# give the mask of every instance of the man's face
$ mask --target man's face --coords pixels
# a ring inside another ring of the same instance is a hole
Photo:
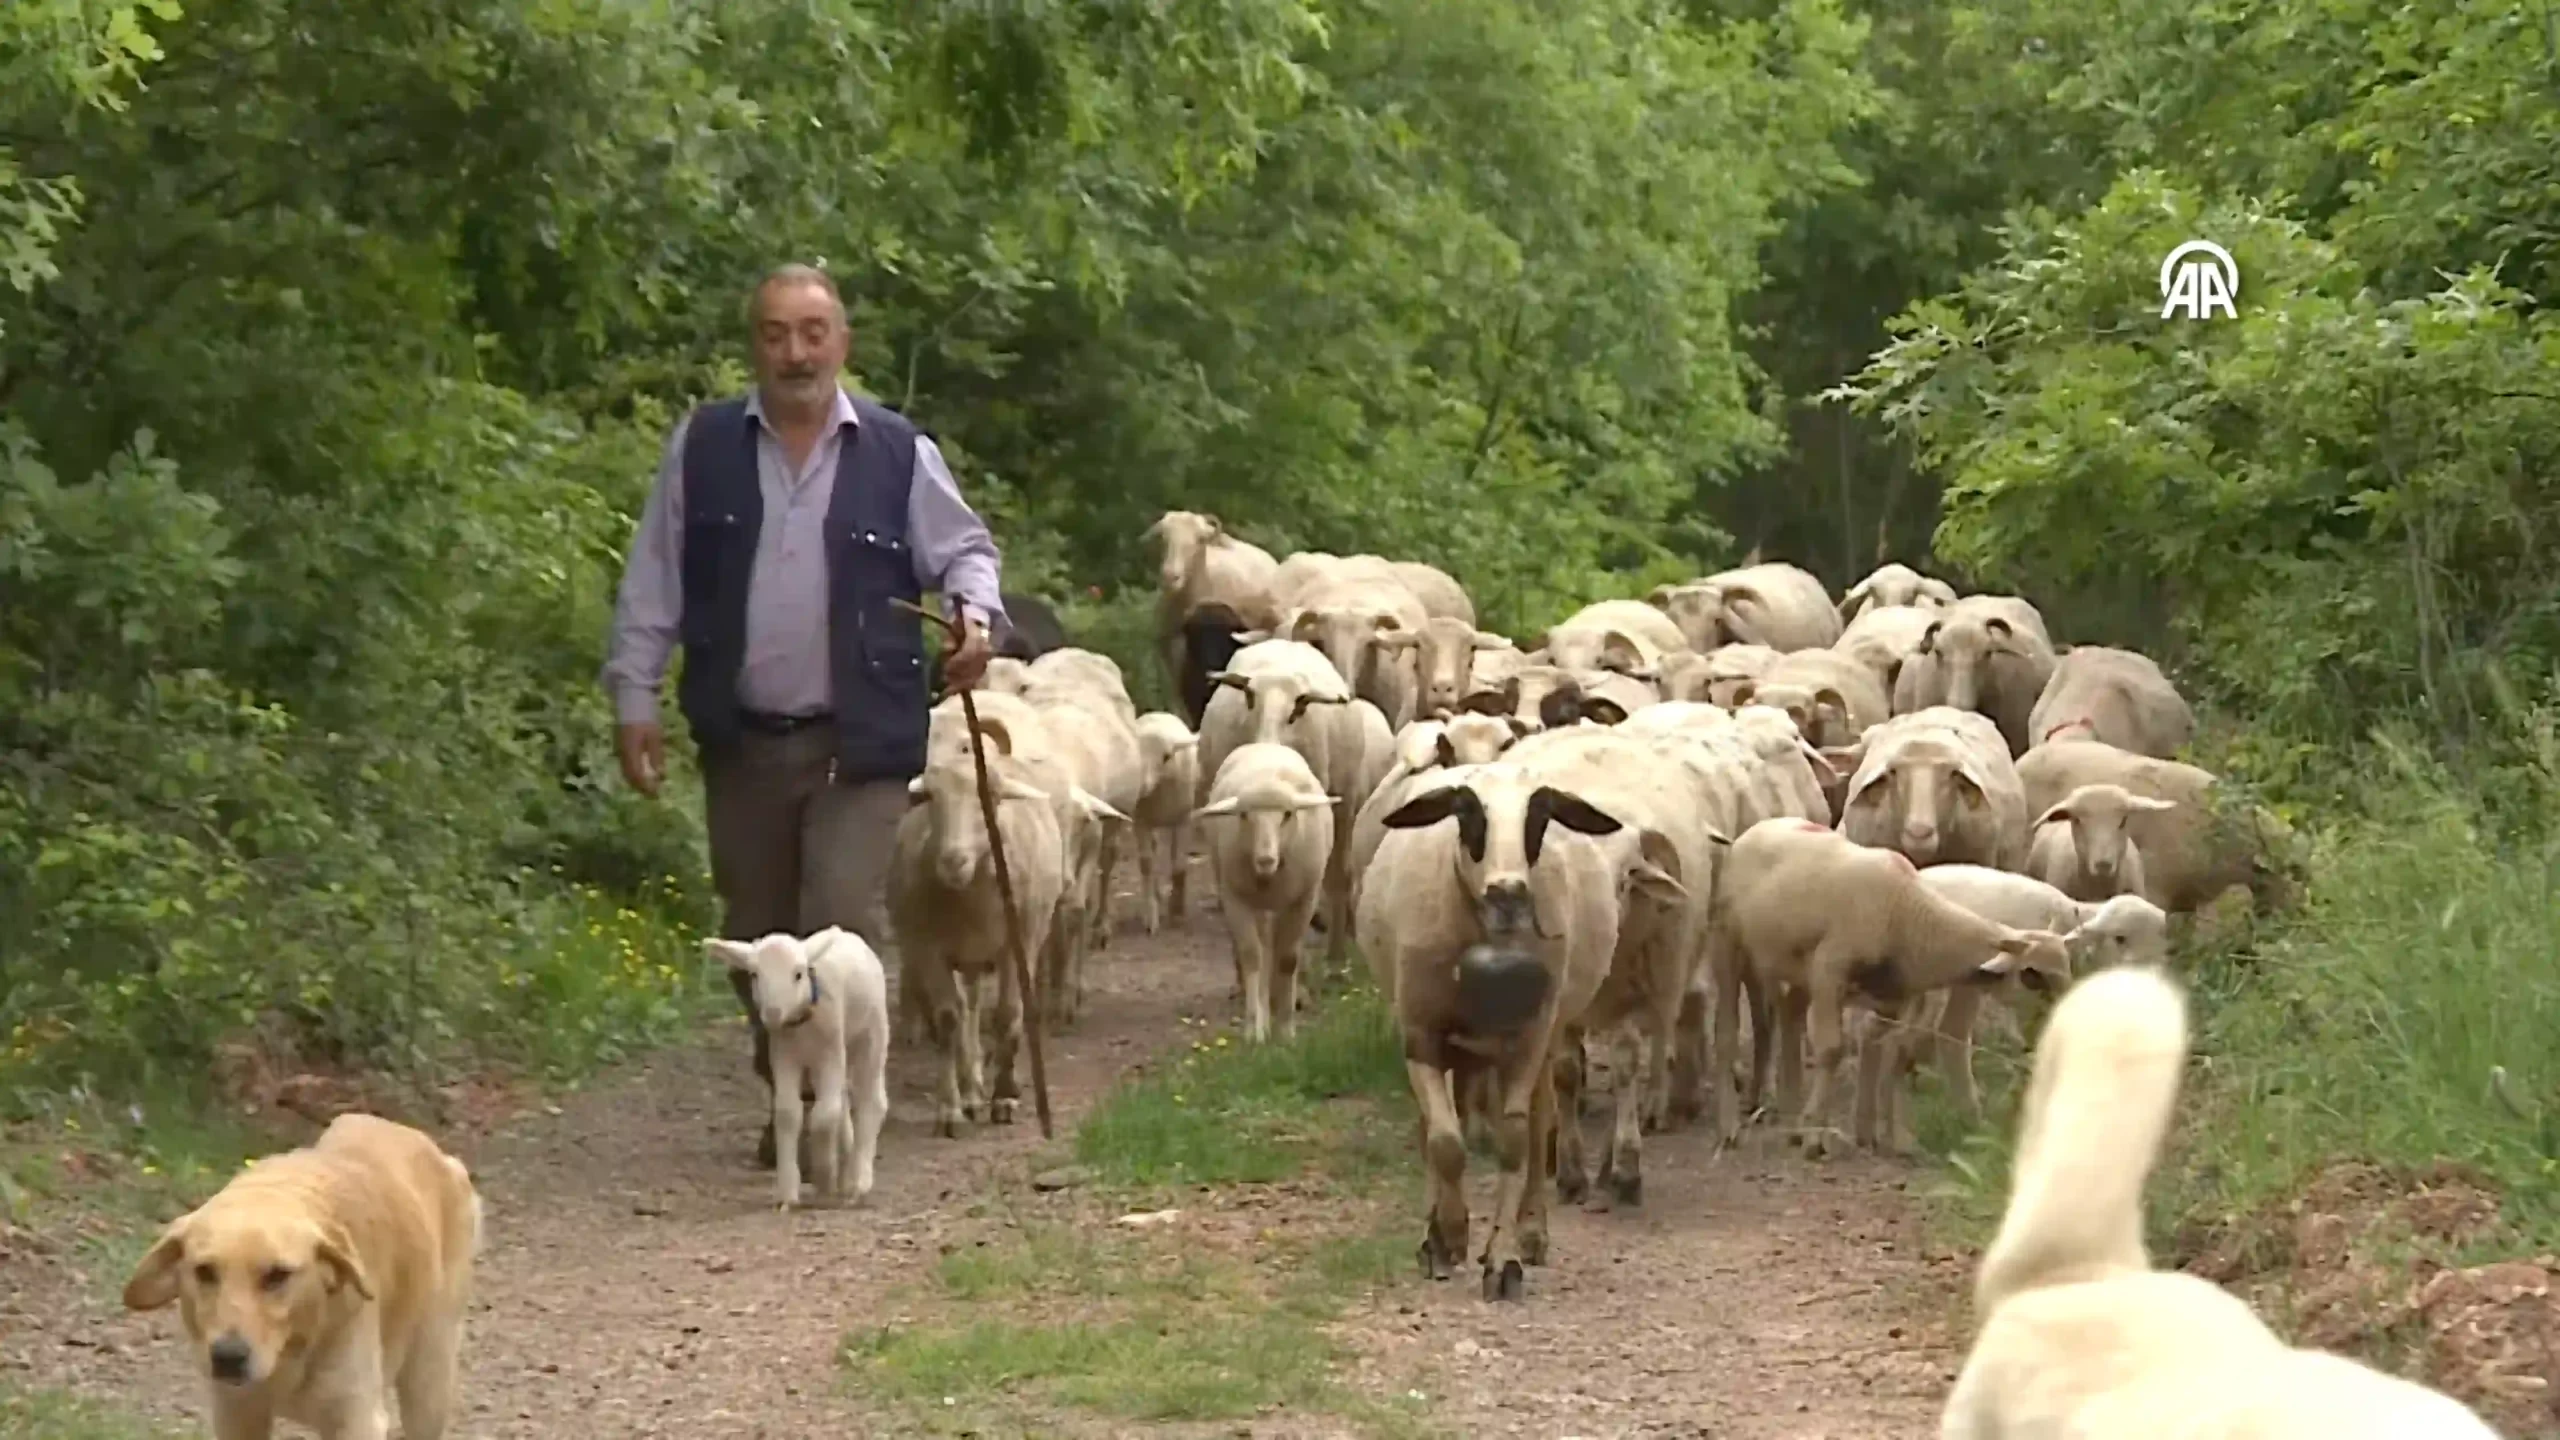
[[[760,293],[755,329],[755,349],[760,382],[772,397],[798,405],[818,404],[836,385],[847,354],[848,330],[835,300],[818,284],[785,282],[769,285]]]

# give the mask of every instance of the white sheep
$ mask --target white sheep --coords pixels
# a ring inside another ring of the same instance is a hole
[[[1940,615],[1939,609],[1912,605],[1875,605],[1862,610],[1851,620],[1831,648],[1858,660],[1881,682],[1890,698],[1905,662],[1917,651]]]
[[[1103,819],[1093,848],[1070,847],[1076,863],[1062,907],[1061,963],[1048,972],[1050,1015],[1063,1024],[1073,1023],[1081,1007],[1085,958],[1091,949],[1108,947],[1111,938],[1110,903],[1123,834],[1134,827],[1127,818],[1145,791],[1144,751],[1135,726],[1137,714],[1118,664],[1105,655],[1075,647],[1060,647],[1030,661],[1020,698],[1042,714],[1050,747],[1074,787],[1101,802]]]
[[[1499,1112],[1495,1127],[1501,1179],[1480,1259],[1486,1299],[1518,1299],[1525,1289],[1525,1265],[1545,1259],[1547,1174],[1537,1160],[1554,1117],[1553,1064],[1559,1033],[1579,1019],[1606,977],[1616,945],[1621,896],[1641,892],[1676,902],[1685,891],[1643,856],[1661,845],[1584,800],[1499,761],[1447,771],[1386,817],[1389,830],[1364,879],[1358,922],[1360,943],[1408,1039],[1407,1070],[1421,1114],[1431,1205],[1421,1255],[1434,1278],[1444,1278],[1469,1245],[1464,1189],[1465,1147],[1453,1092],[1480,1066],[1493,1069]]]
[[[1145,790],[1132,814],[1141,872],[1143,930],[1148,934],[1158,934],[1168,916],[1179,927],[1186,910],[1190,820],[1198,790],[1198,735],[1178,715],[1158,710],[1141,715],[1136,726],[1144,756]]]
[[[1331,812],[1335,802],[1297,751],[1281,744],[1249,743],[1229,753],[1212,782],[1210,802],[1196,810],[1195,819],[1209,823],[1207,849],[1233,946],[1238,986],[1243,996],[1246,1040],[1258,1043],[1278,1034],[1284,1040],[1295,1031],[1299,950],[1321,896],[1335,836]]]
[[[1680,584],[1656,587],[1649,600],[1673,619],[1692,649],[1704,652],[1729,643],[1762,644],[1782,652],[1830,646],[1841,633],[1842,619],[1827,589],[1818,578],[1796,565],[1775,562],[1748,565]]]
[[[1414,719],[1418,693],[1416,652],[1408,644],[1387,644],[1388,636],[1420,633],[1432,618],[1419,598],[1398,579],[1347,569],[1324,575],[1297,591],[1275,634],[1312,645],[1325,655],[1355,694],[1378,706],[1393,727]]]
[[[1382,632],[1377,642],[1383,655],[1412,651],[1416,685],[1415,719],[1442,719],[1456,712],[1473,691],[1479,656],[1485,652],[1515,650],[1508,638],[1475,629],[1471,622],[1435,615],[1420,630]]]
[[[1967,596],[1938,613],[1896,676],[1893,702],[1896,713],[1905,713],[1940,705],[1981,712],[1995,721],[2013,756],[2025,753],[2031,743],[2030,716],[2057,662],[2041,612],[2022,598],[2008,595],[1978,594]]]
[[[777,1209],[788,1210],[800,1204],[804,1082],[813,1096],[807,1120],[813,1173],[822,1204],[862,1203],[873,1189],[877,1137],[889,1109],[886,1070],[890,1023],[885,974],[879,957],[861,936],[832,926],[803,939],[782,931],[748,942],[714,938],[705,944],[709,956],[750,977],[752,998],[770,1042]]]
[[[918,803],[901,818],[893,843],[888,882],[889,911],[902,959],[902,987],[915,986],[942,1064],[937,1096],[937,1134],[953,1138],[963,1117],[1011,1124],[1021,1095],[1014,1068],[1026,1005],[1010,960],[1008,932],[969,745],[956,712],[937,706],[924,770],[907,787]],[[979,697],[989,768],[1024,945],[1038,986],[1055,955],[1058,911],[1071,874],[1071,849],[1080,835],[1090,844],[1101,823],[1098,801],[1076,788],[1047,751],[1040,712],[1012,697]],[[997,984],[991,1011],[984,998],[988,980]],[[981,1051],[985,1033],[992,1032],[993,1056]]]
[[[2030,746],[2066,737],[2101,741],[2135,753],[2168,759],[2192,740],[2196,721],[2191,707],[2155,661],[2139,652],[2109,647],[2077,645],[2061,655],[2029,715]]]
[[[1847,746],[1892,715],[1890,692],[1867,666],[1854,657],[1833,649],[1805,649],[1784,653],[1761,675],[1732,686],[1724,703],[1734,707],[1757,704],[1786,711],[1807,740],[1819,747]]]
[[[1830,1118],[1839,1065],[1848,1052],[1843,1010],[1853,999],[1898,1016],[1921,993],[1976,979],[2016,974],[2030,989],[2058,989],[2070,980],[2069,956],[2060,935],[2041,929],[2023,930],[1987,920],[1924,886],[1912,861],[1896,851],[1864,845],[1809,820],[1786,818],[1756,823],[1734,841],[1727,855],[1710,942],[1712,966],[1736,970],[1776,1005],[1778,1023],[1754,1034],[1754,1080],[1775,1065],[1780,1108],[1794,1111],[1810,1155],[1831,1148]],[[1738,1048],[1738,1014],[1728,1002],[1717,1007],[1713,1055],[1731,1058]],[[1872,1117],[1881,1070],[1862,1053],[1856,1114]],[[1730,1085],[1716,1082],[1712,1089],[1720,1134],[1730,1142],[1739,1132]],[[1795,1104],[1805,1040],[1810,1039],[1812,1083],[1800,1107]],[[1870,1129],[1854,1137],[1863,1145],[1878,1138]]]
[[[1603,669],[1651,677],[1666,656],[1691,648],[1679,625],[1662,611],[1642,601],[1615,599],[1590,603],[1547,631],[1540,650],[1529,655],[1529,661],[1575,671]]]
[[[2246,885],[2260,906],[2281,905],[2290,899],[2295,885],[2290,870],[2291,831],[2280,818],[2257,807],[2237,807],[2231,815],[2217,813],[2217,776],[2200,766],[2142,755],[2099,741],[2064,739],[2033,748],[2016,763],[2030,813],[2044,813],[2086,785],[2106,783],[2157,801],[2172,802],[2173,809],[2128,811],[2124,831],[2140,849],[2147,898],[2173,914],[2202,910],[2234,885]]]
[[[2024,871],[2077,900],[2098,901],[2117,894],[2146,894],[2149,880],[2141,849],[2127,829],[2131,814],[2162,814],[2176,808],[2174,803],[2136,794],[2119,785],[2104,782],[2079,786],[2034,818]]]
[[[1358,906],[1358,891],[1371,860],[1388,830],[1383,821],[1433,770],[1490,762],[1531,730],[1512,717],[1467,713],[1441,720],[1413,722],[1395,735],[1392,763],[1357,809],[1349,835],[1350,849],[1345,866],[1351,889],[1349,904]]]
[[[1213,676],[1214,694],[1204,714],[1199,751],[1200,773],[1212,780],[1228,754],[1247,742],[1281,743],[1300,752],[1328,792],[1343,799],[1337,807],[1337,835],[1322,914],[1330,959],[1338,963],[1346,957],[1349,943],[1349,876],[1345,869],[1352,816],[1392,760],[1392,737],[1373,707],[1357,699],[1323,653],[1299,641],[1276,639],[1259,641],[1238,652],[1229,669]]]
[[[1844,790],[1840,819],[1841,832],[1858,843],[1898,849],[1918,865],[1966,861],[2012,870],[2023,862],[2028,840],[2026,803],[2017,768],[1998,729],[1984,715],[1942,704],[1902,714],[1867,732],[1852,752],[1858,759]]]
[[[2166,966],[2170,957],[2167,912],[2136,895],[2120,895],[2101,902],[2077,901],[2032,876],[1967,864],[1930,866],[1920,872],[1922,881],[1937,893],[1988,919],[2020,929],[2043,929],[2062,934],[2074,976],[2118,965]],[[1932,993],[1881,1041],[1891,1047],[1884,1065],[1888,1078],[1912,1069],[1923,1037],[1935,1048],[1937,1067],[1966,1113],[1978,1117],[1982,1112],[1972,1062],[1982,1002],[1994,996],[2014,1010],[2034,999],[2013,982],[1962,986]],[[1884,1092],[1885,1122],[1906,1135],[1901,1117],[1892,1111],[1893,1091]]]
[[[1934,610],[1953,605],[1959,599],[1952,585],[1899,563],[1887,563],[1870,573],[1844,593],[1838,608],[1843,620],[1852,622],[1878,608],[1901,607]]]

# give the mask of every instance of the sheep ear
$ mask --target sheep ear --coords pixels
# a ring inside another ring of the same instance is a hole
[[[1480,630],[1474,633],[1471,640],[1472,648],[1480,650],[1501,650],[1515,648],[1507,636]]]
[[[2067,802],[2059,802],[2050,807],[2036,818],[2030,826],[2030,830],[2039,829],[2049,823],[2070,821],[2074,816]]]
[[[1757,682],[1750,679],[1744,679],[1735,683],[1730,693],[1726,708],[1737,709],[1749,704],[1757,693]]]
[[[753,947],[744,942],[723,938],[706,939],[706,954],[708,958],[719,960],[732,970],[744,972],[752,969]]]
[[[913,798],[921,798],[927,794],[926,778],[920,774],[911,778],[906,787],[906,793]]]
[[[1912,653],[1916,655],[1929,655],[1934,653],[1934,644],[1944,624],[1942,619],[1930,623],[1923,632]]]
[[[1300,797],[1292,808],[1298,811],[1308,811],[1330,809],[1339,803],[1338,797],[1321,794]]]
[[[1678,594],[1678,587],[1668,584],[1662,584],[1655,587],[1647,596],[1647,602],[1657,608],[1667,610]]]
[[[1047,801],[1050,797],[1047,793],[1014,776],[1004,776],[999,779],[997,786],[1000,799]]]
[[[1225,816],[1235,814],[1239,808],[1239,803],[1236,797],[1231,796],[1212,802],[1193,811],[1193,816],[1195,820]]]
[[[2127,797],[2126,803],[2127,809],[2152,813],[2164,813],[2178,809],[2178,802],[2143,796],[2134,795]]]
[[[1123,824],[1133,824],[1129,817],[1102,799],[1076,786],[1069,786],[1070,800],[1088,814],[1102,821]]]
[[[1391,629],[1386,630],[1374,637],[1373,643],[1383,651],[1398,652],[1415,648],[1421,640],[1421,632]]]
[[[1273,638],[1273,631],[1269,629],[1250,629],[1235,632],[1234,638],[1240,647],[1261,643]]]

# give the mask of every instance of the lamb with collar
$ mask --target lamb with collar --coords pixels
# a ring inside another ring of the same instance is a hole
[[[865,1200],[873,1187],[877,1139],[888,1110],[886,1075],[889,1023],[885,971],[875,951],[858,934],[830,926],[804,939],[779,931],[750,942],[712,938],[706,945],[708,955],[748,978],[753,1005],[770,1039],[777,1209],[788,1210],[800,1203],[803,1085],[814,1095],[809,1117],[810,1163],[822,1205],[840,1205]]]

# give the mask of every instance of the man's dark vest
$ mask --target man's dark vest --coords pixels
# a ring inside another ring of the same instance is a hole
[[[929,720],[921,620],[889,603],[921,599],[906,528],[918,430],[901,415],[860,398],[852,399],[858,427],[841,454],[823,529],[839,782],[909,778],[923,771]],[[735,687],[744,658],[748,587],[763,517],[755,429],[743,398],[701,406],[691,416],[683,457],[681,640],[685,657],[678,685],[678,702],[701,748],[714,753],[736,746],[743,729]]]

